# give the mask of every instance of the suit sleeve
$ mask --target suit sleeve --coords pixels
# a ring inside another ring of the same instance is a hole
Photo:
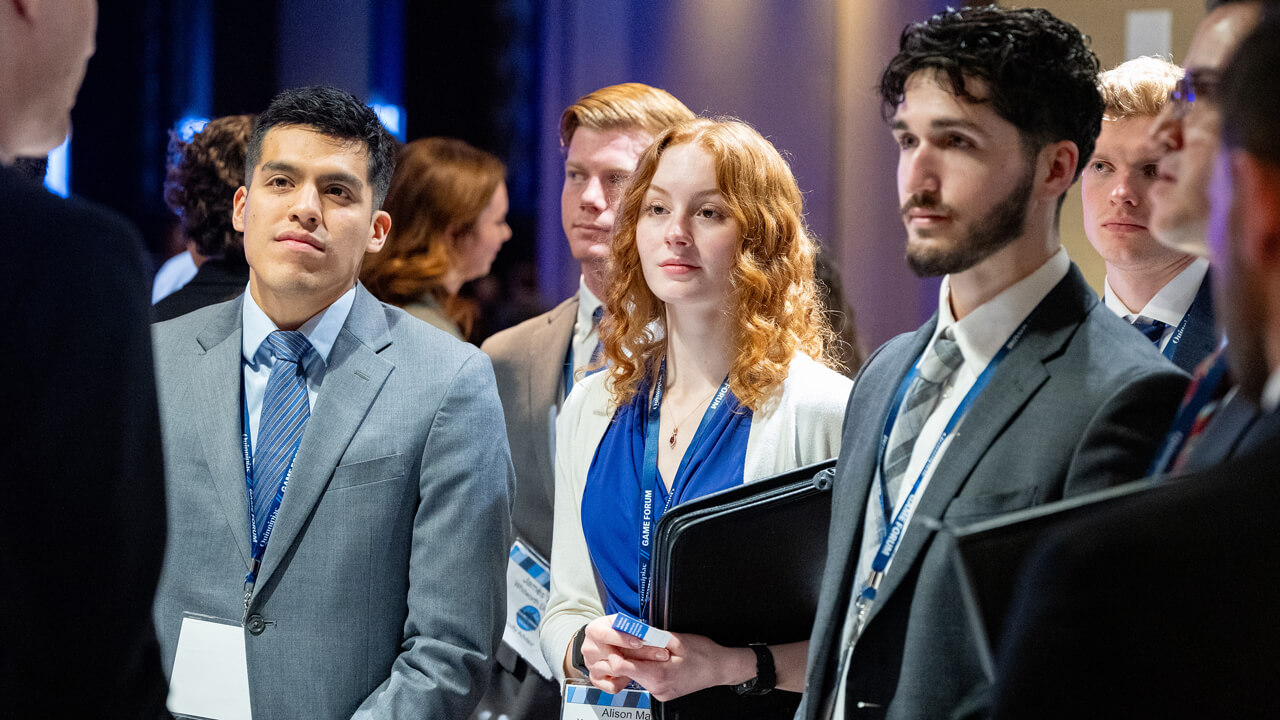
[[[1124,385],[1101,406],[1090,422],[1071,461],[1064,488],[1064,496],[1071,496],[1143,478],[1167,431],[1187,385],[1188,378],[1171,364],[1167,367],[1151,371]]]
[[[419,496],[410,555],[408,609],[401,652],[393,664],[391,675],[361,705],[354,718],[466,718],[484,692],[505,622],[505,577],[510,538],[510,510],[514,481],[501,408],[489,360],[478,351],[465,361],[449,387],[430,428],[422,453]]]

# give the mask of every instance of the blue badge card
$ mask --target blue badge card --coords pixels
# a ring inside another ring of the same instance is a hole
[[[609,694],[584,681],[570,680],[565,687],[562,709],[561,720],[651,720],[650,697],[649,692],[639,689],[626,689],[616,694]]]
[[[507,613],[503,641],[514,650],[533,668],[546,679],[552,679],[552,673],[542,653],[539,641],[539,628],[549,596],[549,564],[518,538],[511,547],[507,572]]]

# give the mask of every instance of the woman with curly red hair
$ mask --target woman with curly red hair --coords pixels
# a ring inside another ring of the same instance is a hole
[[[587,676],[605,691],[616,692],[634,680],[662,701],[715,685],[740,684],[757,677],[757,653],[751,648],[725,648],[705,637],[677,633],[665,649],[640,648],[610,626],[614,612],[646,617],[648,558],[639,545],[643,528],[679,503],[837,455],[850,381],[827,366],[825,346],[831,336],[814,285],[815,244],[804,227],[801,195],[788,165],[769,142],[743,122],[700,119],[677,124],[660,135],[642,156],[618,214],[609,257],[609,288],[601,333],[606,370],[583,378],[568,398],[557,423],[556,492],[550,600],[540,633],[544,654],[559,678]],[[806,642],[771,647],[779,689],[802,689]]]

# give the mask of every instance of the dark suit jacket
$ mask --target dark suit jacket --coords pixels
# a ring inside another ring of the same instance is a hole
[[[1186,386],[1186,377],[1161,357],[1153,345],[1100,303],[1074,267],[1035,310],[1025,337],[1006,358],[972,408],[936,468],[881,587],[852,659],[849,704],[851,717],[943,718],[984,683],[984,676],[964,612],[946,537],[930,530],[921,520],[938,517],[946,525],[959,525],[1139,477],[1144,472]],[[916,332],[898,337],[878,350],[856,379],[846,415],[842,449],[836,472],[827,564],[810,650],[805,699],[797,718],[815,719],[837,686],[841,634],[856,579],[854,575],[881,432],[898,386],[924,349],[936,326],[936,317]]]
[[[1185,372],[1193,373],[1202,360],[1217,348],[1221,336],[1215,322],[1211,289],[1211,274],[1206,274],[1187,312],[1186,319],[1187,323],[1180,337],[1171,338],[1170,342],[1178,341],[1170,360]]]
[[[150,338],[148,331],[150,273],[137,232],[120,216],[83,201],[62,199],[0,165],[0,226],[6,238],[0,285],[0,328],[5,344],[0,369],[7,380],[0,389],[0,452],[5,499],[0,507],[0,685],[0,715],[18,717],[159,717],[167,694],[148,608],[159,576],[165,538],[163,474]]]
[[[253,715],[260,718],[465,718],[484,691],[503,626],[512,475],[499,404],[488,359],[475,348],[378,301],[358,285],[353,305],[329,355],[323,383],[304,432],[246,614],[241,590],[249,563],[248,505],[241,441],[241,299],[208,307],[154,327],[169,497],[169,547],[155,603],[155,619],[166,670],[173,666],[183,611],[238,621],[248,613],[245,637]]]
[[[1108,507],[1048,538],[1028,567],[1011,613],[1010,635],[1000,655],[994,717],[1001,718],[1255,718],[1280,716],[1280,698],[1274,681],[1280,664],[1280,624],[1275,601],[1280,592],[1280,534],[1275,523],[1280,502],[1280,431],[1273,412],[1268,423],[1272,433],[1253,449],[1212,470],[1173,480],[1121,514]]]
[[[555,477],[553,466],[555,419],[564,398],[564,359],[569,347],[578,310],[578,298],[576,294],[549,311],[496,334],[485,341],[481,348],[492,360],[502,402],[516,476],[517,488],[512,516],[515,534],[532,545],[546,560],[551,556]],[[481,701],[477,712],[491,712],[494,717],[505,715],[513,720],[538,720],[558,717],[560,693],[556,683],[545,680],[518,658],[514,650],[503,644],[488,694]]]
[[[230,262],[215,258],[210,258],[201,264],[195,276],[185,285],[153,305],[154,321],[159,322],[175,318],[203,307],[232,299],[243,293],[249,278],[249,267],[242,262]]]

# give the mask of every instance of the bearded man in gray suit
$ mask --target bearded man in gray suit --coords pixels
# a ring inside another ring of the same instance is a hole
[[[476,350],[373,298],[356,280],[365,253],[380,250],[392,221],[380,208],[393,172],[395,145],[370,108],[343,91],[313,86],[280,94],[257,120],[248,151],[246,185],[235,194],[234,226],[244,234],[251,281],[239,298],[154,326],[167,474],[169,547],[153,611],[165,666],[173,681],[169,707],[176,712],[210,716],[202,702],[235,697],[257,717],[466,717],[484,691],[502,623],[512,472],[490,363]],[[219,651],[234,658],[205,668]],[[243,657],[240,674],[225,672]]]
[[[968,523],[1143,475],[1185,386],[1185,375],[1163,359],[1153,345],[1098,301],[1058,242],[1060,201],[1093,151],[1104,108],[1096,87],[1097,61],[1077,29],[1042,10],[1013,10],[989,6],[947,11],[908,28],[881,82],[881,93],[900,154],[897,179],[911,267],[920,275],[943,275],[937,314],[922,327],[881,346],[859,373],[849,403],[834,484],[827,564],[812,637],[802,718],[854,717],[947,718],[970,697],[981,697],[985,681],[951,562],[947,536],[936,527]]]
[[[597,325],[602,315],[606,288],[605,267],[613,221],[622,192],[640,156],[656,135],[675,122],[695,117],[689,109],[666,91],[639,83],[624,83],[594,90],[563,110],[560,126],[561,145],[566,157],[561,209],[562,223],[572,256],[581,265],[580,290],[548,312],[492,336],[481,347],[492,359],[503,406],[518,484],[512,519],[517,537],[545,558],[550,558],[555,481],[553,467],[555,418],[573,383],[575,372],[589,365],[598,342]],[[499,653],[492,687],[478,710],[519,720],[537,720],[558,715],[559,689],[553,681],[543,679],[505,642]]]

